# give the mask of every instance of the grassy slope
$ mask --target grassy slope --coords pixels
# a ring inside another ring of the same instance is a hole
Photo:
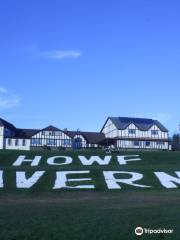
[[[89,156],[94,155],[104,156],[102,152],[46,152],[47,153],[34,152],[0,151],[0,169],[5,171],[5,178],[6,188],[0,191],[0,240],[15,240],[36,239],[40,240],[59,239],[65,240],[78,239],[98,239],[102,240],[131,239],[138,239],[134,234],[134,227],[139,226],[150,228],[156,228],[163,227],[172,229],[176,232],[172,235],[143,235],[140,239],[179,239],[180,232],[179,227],[180,205],[180,196],[179,189],[174,189],[168,190],[163,188],[153,174],[152,171],[165,171],[172,174],[176,170],[180,170],[180,153],[172,152],[136,152],[144,160],[137,162],[132,162],[125,166],[119,166],[116,161],[114,155],[113,160],[109,166],[100,166],[96,165],[84,167],[79,162],[77,158],[78,154]],[[31,171],[28,164],[21,167],[12,168],[11,165],[19,154],[24,154],[30,157],[37,155],[44,155],[40,166],[32,169],[43,169],[47,170],[47,175],[43,177],[37,185],[30,190],[19,190],[15,189],[15,170],[24,170],[30,173]],[[91,175],[97,188],[96,191],[76,191],[52,190],[55,177],[55,171],[64,169],[73,170],[87,169],[91,170]],[[143,184],[152,185],[153,189],[141,189],[124,186],[122,190],[113,191],[107,190],[102,174],[102,169],[107,170],[136,171],[144,174],[144,179],[140,182]],[[73,156],[74,160],[72,165],[60,167],[51,167],[46,164],[47,155],[64,155]],[[134,154],[134,152],[122,152],[122,154]]]

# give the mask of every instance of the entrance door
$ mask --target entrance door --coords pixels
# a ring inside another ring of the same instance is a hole
[[[74,141],[74,148],[77,149],[82,148],[82,139],[80,138],[75,138]]]

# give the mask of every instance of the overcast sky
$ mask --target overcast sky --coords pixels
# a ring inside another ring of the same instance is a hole
[[[60,128],[76,129],[93,131],[99,131],[108,116],[121,116],[154,118],[160,120],[172,132],[176,131],[180,120],[179,102],[180,82],[180,2],[175,0],[127,0],[123,1],[115,0],[75,0],[45,0],[26,0],[8,0],[0,2],[0,116],[13,123],[18,127],[31,128],[42,128],[52,124]]]

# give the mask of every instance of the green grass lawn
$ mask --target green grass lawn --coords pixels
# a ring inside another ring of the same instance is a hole
[[[116,154],[114,154],[111,163],[107,166],[100,166],[96,163],[91,166],[83,166],[78,159],[78,155],[90,156],[94,155],[105,156],[104,152],[98,151],[70,151],[56,152],[50,151],[42,152],[0,151],[0,170],[4,171],[5,188],[0,190],[0,240],[52,240],[76,240],[92,239],[106,240],[153,239],[180,239],[180,188],[172,189],[164,189],[153,174],[154,171],[163,171],[172,175],[176,171],[180,171],[180,152],[135,152],[131,151],[118,154],[123,155],[138,154],[143,160],[131,162],[126,165],[119,165],[116,160]],[[62,170],[90,170],[93,182],[96,186],[96,190],[53,190],[52,188],[55,178],[55,172]],[[153,188],[143,189],[123,185],[121,190],[108,190],[102,175],[102,170],[126,171],[139,172],[143,174],[145,178],[137,183],[151,185]],[[29,174],[36,170],[46,170],[46,174],[30,189],[17,189],[15,185],[15,171],[25,171]],[[33,158],[36,155],[42,155],[43,157],[38,167],[31,167],[26,163],[19,167],[12,167],[13,163],[19,155],[25,155],[29,158]],[[157,234],[155,235],[143,234],[140,238],[134,234],[134,229],[138,226],[154,229],[163,228],[175,230],[173,234]],[[63,155],[72,156],[74,160],[72,164],[61,166],[48,166],[46,162],[48,156]]]

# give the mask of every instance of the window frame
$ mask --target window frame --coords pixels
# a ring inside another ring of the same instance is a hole
[[[131,135],[135,135],[136,133],[136,129],[128,129],[128,134]]]
[[[151,135],[156,136],[158,135],[159,131],[157,130],[151,130]]]
[[[15,139],[15,146],[19,146],[19,139]]]

